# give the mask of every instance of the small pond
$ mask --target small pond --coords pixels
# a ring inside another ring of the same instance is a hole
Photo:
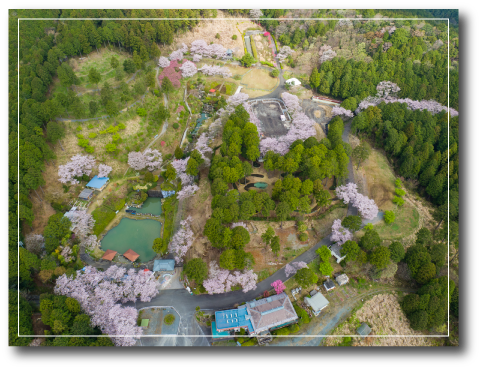
[[[112,229],[105,235],[101,241],[101,249],[104,250],[110,249],[116,251],[121,255],[125,253],[130,248],[140,255],[139,259],[136,261],[147,262],[154,258],[156,254],[152,247],[154,239],[160,237],[161,227],[161,223],[153,219],[136,220],[127,218],[123,218],[117,226]]]
[[[146,201],[143,204],[142,208],[128,208],[135,211],[138,213],[146,214],[161,215],[162,211],[161,200],[161,198],[148,197]]]
[[[244,189],[247,190],[250,188],[254,187],[262,189],[264,189],[268,187],[268,184],[264,182],[254,182],[256,183],[251,183],[245,186]]]

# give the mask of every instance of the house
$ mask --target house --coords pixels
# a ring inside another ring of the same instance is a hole
[[[110,261],[112,261],[115,256],[117,253],[118,252],[109,249],[107,250],[106,250],[102,257],[102,259]]]
[[[335,288],[335,285],[333,281],[329,279],[327,279],[327,280],[324,284],[324,286],[327,292],[328,291],[329,291]]]
[[[95,190],[101,191],[107,186],[109,179],[108,177],[103,177],[99,178],[96,174],[85,187],[88,187]]]
[[[364,337],[370,334],[371,332],[371,328],[365,322],[363,323],[362,323],[360,327],[356,330],[358,334]]]
[[[240,306],[236,309],[233,309],[215,312],[216,332],[230,331],[238,331],[242,328],[246,329],[250,335],[265,335],[270,331],[298,322],[298,317],[290,300],[285,292],[280,294],[261,299],[248,302],[244,305]]]
[[[294,78],[293,78],[286,80],[286,84],[288,84],[292,86],[296,86],[301,85],[301,83],[298,79]]]
[[[83,189],[81,193],[80,193],[78,197],[79,199],[87,201],[91,199],[94,193],[94,190],[85,188],[86,189]]]
[[[163,259],[159,260],[154,260],[153,272],[173,272],[175,268],[175,261],[172,259]]]
[[[348,283],[349,281],[349,279],[346,274],[343,274],[336,277],[336,282],[341,286]]]
[[[304,298],[304,302],[311,308],[315,316],[319,315],[321,311],[329,305],[329,301],[320,293],[319,292],[310,297],[306,297]]]
[[[330,246],[329,245],[330,252],[331,250],[331,255],[335,257],[336,258],[336,262],[339,263],[345,258],[345,254],[344,256],[341,255],[342,245],[340,245],[337,243]]]
[[[268,330],[271,331],[282,327],[296,323],[298,321],[298,317],[292,304],[286,293],[281,293],[281,294],[258,300],[249,302],[246,304],[255,335]]]

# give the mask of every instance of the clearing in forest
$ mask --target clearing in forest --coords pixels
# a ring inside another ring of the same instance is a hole
[[[244,75],[240,83],[246,87],[246,88],[255,89],[267,90],[269,91],[275,88],[279,82],[278,78],[271,77],[267,70],[263,69],[252,69],[252,71]]]

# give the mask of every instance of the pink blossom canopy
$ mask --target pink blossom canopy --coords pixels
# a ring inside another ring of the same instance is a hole
[[[78,184],[79,182],[73,177],[80,177],[85,174],[90,175],[93,168],[95,164],[95,159],[90,155],[82,155],[78,154],[73,156],[69,162],[64,165],[60,165],[58,170],[59,180],[61,183],[65,183]]]

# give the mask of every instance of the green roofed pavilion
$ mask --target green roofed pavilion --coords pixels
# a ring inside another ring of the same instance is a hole
[[[142,319],[141,322],[141,327],[148,327],[149,323],[149,319]]]

